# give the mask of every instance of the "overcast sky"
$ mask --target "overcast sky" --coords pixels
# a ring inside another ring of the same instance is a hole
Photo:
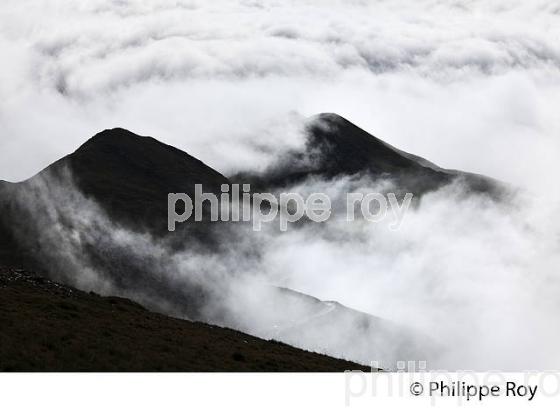
[[[225,173],[242,166],[261,166],[267,159],[259,148],[297,143],[299,136],[290,123],[294,113],[305,116],[327,111],[336,112],[397,147],[425,157],[443,166],[477,172],[525,185],[539,181],[545,186],[554,184],[560,132],[560,6],[556,0],[514,1],[441,1],[437,0],[357,1],[139,1],[3,0],[0,6],[0,180],[23,180],[77,147],[99,130],[118,126],[174,144]]]

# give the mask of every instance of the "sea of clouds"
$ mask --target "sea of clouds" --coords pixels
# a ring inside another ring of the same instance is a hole
[[[224,172],[241,167],[262,166],[276,147],[297,142],[297,137],[285,130],[286,117],[295,112],[308,116],[321,112],[337,112],[395,146],[427,158],[444,167],[465,169],[523,185],[553,185],[560,126],[557,104],[560,99],[560,13],[558,4],[552,0],[520,1],[513,0],[481,1],[187,1],[139,0],[135,1],[5,0],[0,7],[0,48],[3,62],[0,71],[0,178],[12,181],[23,180],[70,151],[101,130],[119,125],[143,135],[151,135],[181,148]]]

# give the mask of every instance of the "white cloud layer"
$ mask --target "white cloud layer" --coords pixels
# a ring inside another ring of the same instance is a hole
[[[261,167],[263,159],[253,143],[275,148],[287,139],[295,144],[298,137],[280,125],[291,111],[309,115],[324,111],[335,111],[398,147],[426,157],[443,166],[479,172],[527,186],[538,177],[543,186],[551,186],[551,173],[558,171],[555,155],[559,150],[560,119],[556,111],[560,98],[560,12],[555,0],[524,2],[515,0],[455,2],[429,0],[384,2],[300,1],[127,1],[5,0],[0,7],[0,49],[3,55],[0,75],[0,179],[22,180],[76,147],[97,131],[119,125],[142,134],[150,134],[186,150],[224,172],[252,163]]]

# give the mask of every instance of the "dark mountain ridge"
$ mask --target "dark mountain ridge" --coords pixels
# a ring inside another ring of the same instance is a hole
[[[121,128],[114,128],[100,133],[91,138],[74,152],[48,167],[45,171],[60,174],[64,169],[69,169],[79,189],[87,196],[98,202],[110,216],[132,228],[138,229],[143,225],[156,233],[167,226],[160,221],[167,219],[167,205],[166,200],[168,193],[179,192],[194,196],[194,184],[202,184],[206,192],[220,193],[221,184],[229,184],[229,180],[224,176],[201,161],[174,147],[165,144],[151,137],[137,135]]]
[[[458,178],[462,179],[467,190],[496,196],[505,188],[500,182],[487,177],[459,171],[443,169],[422,158],[399,150],[366,132],[341,116],[326,112],[310,118],[305,125],[306,143],[302,151],[288,151],[262,172],[248,172],[236,174],[228,178],[187,153],[149,137],[140,136],[121,128],[108,129],[93,136],[74,152],[57,161],[30,179],[19,183],[0,182],[0,194],[5,204],[14,191],[28,189],[32,181],[45,176],[60,179],[67,170],[76,185],[85,196],[93,199],[115,220],[131,229],[139,230],[146,229],[153,233],[166,234],[167,206],[166,199],[168,193],[179,192],[194,196],[194,184],[202,184],[206,192],[220,193],[221,184],[242,183],[251,183],[255,190],[276,189],[299,183],[311,177],[329,180],[337,177],[357,175],[369,177],[373,180],[383,178],[393,181],[398,190],[411,192],[418,196],[441,187]],[[202,234],[210,228],[203,226],[197,231]],[[207,217],[205,212],[202,225],[206,225]]]
[[[475,193],[483,193],[498,199],[505,187],[500,182],[484,176],[455,170],[443,169],[423,158],[402,151],[373,136],[341,116],[331,113],[323,113],[310,118],[305,125],[306,142],[303,150],[293,150],[286,153],[262,172],[246,172],[235,175],[230,178],[235,181],[250,181],[252,185],[262,190],[271,190],[289,187],[298,184],[311,177],[328,180],[344,176],[360,176],[374,180],[383,179],[391,181],[398,192],[410,192],[417,196],[435,190],[460,178],[464,185],[465,190]]]
[[[384,178],[393,181],[399,192],[411,192],[418,196],[461,178],[466,190],[497,197],[503,190],[503,185],[489,178],[461,172],[442,169],[422,158],[400,151],[368,133],[336,114],[321,114],[308,120],[305,127],[307,141],[303,151],[290,151],[282,156],[262,173],[247,173],[234,175],[230,179],[181,150],[162,143],[151,137],[142,137],[121,128],[106,130],[92,137],[74,152],[57,161],[30,179],[19,183],[0,182],[0,230],[2,237],[0,244],[0,261],[42,268],[41,262],[37,262],[39,244],[34,229],[32,212],[36,215],[58,212],[51,222],[70,223],[59,208],[67,200],[55,197],[49,184],[75,185],[79,192],[99,205],[113,222],[138,232],[146,232],[165,239],[168,246],[175,248],[190,246],[212,253],[220,246],[220,237],[231,227],[209,222],[208,207],[204,208],[202,222],[181,224],[178,233],[167,232],[167,194],[174,192],[186,193],[193,198],[195,184],[202,184],[205,192],[219,193],[222,184],[251,183],[255,191],[273,190],[299,183],[310,177],[328,180],[342,176],[363,175],[373,180]],[[115,255],[93,255],[96,263],[114,265]],[[42,199],[28,194],[36,191],[37,184],[45,185]],[[145,265],[128,270],[145,270]]]
[[[202,222],[179,224],[181,229],[172,233],[167,231],[167,194],[174,192],[186,193],[193,197],[195,184],[202,184],[205,192],[219,193],[222,184],[237,182],[254,184],[254,190],[277,189],[313,177],[327,180],[346,175],[364,175],[372,179],[390,178],[400,191],[421,195],[449,183],[458,177],[464,179],[466,189],[492,195],[502,190],[499,183],[488,178],[455,171],[444,170],[424,159],[398,150],[335,114],[321,114],[310,119],[306,125],[307,142],[303,151],[287,153],[262,173],[233,175],[230,179],[181,150],[162,143],[151,137],[142,137],[121,128],[106,130],[92,137],[74,152],[57,161],[30,179],[19,183],[0,183],[0,262],[43,270],[49,269],[42,257],[53,252],[54,246],[46,244],[41,234],[46,228],[38,225],[38,221],[48,225],[65,227],[68,231],[80,236],[83,247],[82,257],[108,275],[117,288],[133,290],[139,287],[149,289],[152,294],[172,295],[182,303],[183,294],[156,279],[159,261],[148,258],[131,258],[128,248],[118,249],[103,233],[106,227],[94,226],[94,231],[85,234],[80,220],[68,206],[68,197],[75,190],[101,207],[112,223],[137,232],[147,232],[172,249],[194,248],[209,255],[218,252],[224,236],[236,228],[227,224],[210,222],[206,208]],[[202,291],[195,290],[190,304],[201,298]],[[64,271],[64,266],[54,266],[53,271]],[[59,190],[58,186],[68,186],[67,190]],[[74,208],[82,205],[77,200]]]
[[[141,254],[128,243],[112,236],[124,233],[112,228],[121,226],[128,230],[153,237],[151,244],[160,244],[172,250],[196,249],[199,255],[205,255],[210,259],[219,253],[224,237],[230,238],[231,224],[210,222],[206,211],[202,222],[181,224],[177,232],[167,232],[167,193],[179,192],[194,196],[194,184],[202,184],[205,192],[219,193],[222,184],[251,183],[255,191],[280,189],[313,178],[331,180],[341,176],[359,176],[375,180],[381,178],[391,179],[400,191],[421,195],[462,178],[467,191],[493,196],[502,189],[499,183],[488,178],[439,168],[425,159],[400,151],[367,133],[336,114],[323,114],[309,120],[306,126],[307,141],[304,150],[288,152],[262,173],[238,174],[228,178],[187,153],[148,137],[142,137],[121,128],[106,130],[94,136],[74,152],[54,163],[29,180],[18,183],[0,183],[0,264],[31,268],[67,284],[79,286],[74,275],[77,270],[90,267],[100,274],[115,295],[131,297],[163,312],[205,321],[205,308],[212,298],[222,299],[222,283],[215,281],[211,289],[200,283],[197,271],[167,272],[160,255]],[[351,340],[364,335],[364,358],[379,346],[383,334],[392,334],[391,340],[413,338],[411,334],[372,316],[353,311],[341,305],[308,299],[283,290],[279,297],[273,289],[275,300],[292,305],[296,299],[302,305],[288,318],[280,305],[278,312],[284,340],[297,341],[308,331],[310,344],[315,342],[317,333],[335,337],[338,331],[331,323],[342,320]],[[89,200],[108,214],[110,228],[105,220],[87,220],[73,209]],[[72,246],[79,246],[68,260],[59,256],[68,244],[68,237],[72,237]],[[417,346],[404,340],[403,352],[412,359]],[[314,313],[300,324],[299,317],[310,312]],[[178,280],[167,281],[169,274]],[[249,255],[239,254],[240,261]],[[69,260],[76,264],[67,266]]]

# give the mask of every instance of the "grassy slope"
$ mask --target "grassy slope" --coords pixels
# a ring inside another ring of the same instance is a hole
[[[50,281],[29,272],[0,268],[0,370],[5,371],[314,371],[369,370],[356,364],[301,350],[281,343],[259,339],[236,331],[172,318],[151,312],[128,300],[85,293]]]

